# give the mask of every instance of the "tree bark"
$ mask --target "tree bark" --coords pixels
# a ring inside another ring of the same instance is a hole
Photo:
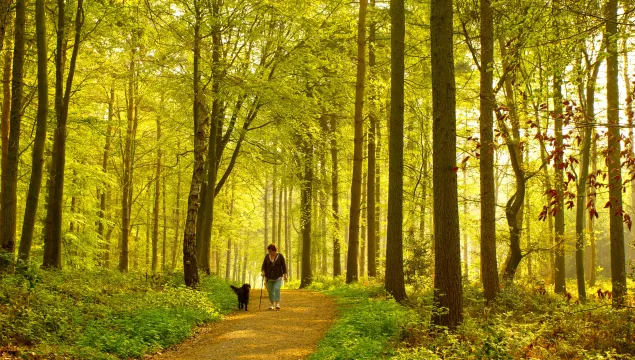
[[[376,176],[376,133],[377,121],[376,102],[377,92],[375,84],[377,75],[375,50],[376,42],[376,27],[375,0],[370,0],[371,16],[369,35],[369,72],[370,76],[369,117],[370,125],[368,135],[368,171],[367,186],[366,190],[367,194],[367,228],[368,234],[367,238],[368,260],[368,277],[375,277],[377,274],[377,258],[376,227],[375,223],[376,219],[376,199],[375,192],[376,188],[375,184]]]
[[[48,54],[47,49],[46,30],[45,7],[44,0],[36,0],[35,18],[36,26],[37,57],[38,101],[36,127],[36,133],[33,145],[32,162],[32,168],[23,224],[19,252],[19,258],[23,261],[28,261],[30,254],[37,211],[43,175],[44,151],[46,140],[48,108],[48,82],[47,59]]]
[[[200,54],[200,43],[201,39],[200,30],[201,17],[199,0],[195,0],[194,5],[195,13],[193,54],[194,62],[193,85],[194,94],[193,103],[194,143],[194,162],[192,178],[188,198],[187,216],[184,230],[183,253],[184,279],[186,286],[193,288],[199,286],[199,280],[196,247],[196,227],[198,208],[201,202],[200,196],[201,186],[203,181],[205,142],[205,126],[210,118],[200,116],[200,112],[202,105],[203,95],[200,88],[200,74],[199,70]]]
[[[431,56],[432,78],[433,118],[433,176],[435,255],[435,267],[434,302],[440,307],[448,309],[447,313],[434,315],[433,320],[435,324],[454,329],[462,322],[462,290],[460,248],[460,234],[459,230],[456,161],[456,93],[454,74],[452,3],[442,0],[432,0],[431,9]],[[391,134],[399,129],[391,123]]]
[[[58,14],[56,64],[56,76],[55,107],[57,122],[57,126],[54,133],[53,150],[53,156],[50,179],[49,200],[47,212],[47,237],[45,241],[45,245],[43,267],[61,269],[62,226],[64,178],[66,143],[66,128],[70,98],[75,69],[80,43],[81,30],[84,16],[83,7],[83,0],[78,0],[76,10],[74,43],[65,88],[63,83],[65,56],[65,40],[64,27],[65,19],[64,0],[58,0]]]
[[[366,11],[368,0],[360,0],[357,42],[357,73],[355,97],[354,151],[353,156],[353,170],[351,188],[351,196],[349,232],[346,283],[351,283],[357,281],[359,275],[358,266],[360,219],[362,173],[363,119],[363,109],[365,78],[365,71]]]
[[[481,233],[480,238],[481,274],[486,301],[490,302],[495,299],[500,288],[498,274],[496,247],[495,189],[494,168],[494,143],[493,132],[494,122],[493,118],[494,96],[492,89],[493,75],[488,65],[493,63],[494,57],[493,13],[490,0],[481,0],[481,21],[480,25],[481,33],[481,51],[480,94],[480,139],[481,145],[479,169],[480,169]]]
[[[333,276],[336,277],[341,275],[341,248],[340,250],[341,239],[339,205],[338,175],[339,173],[338,164],[337,131],[337,120],[335,115],[330,115],[330,137],[331,141],[330,145],[332,166],[331,183],[332,206],[333,220]]]
[[[25,46],[25,24],[26,20],[25,9],[25,0],[16,0],[16,7],[15,32],[14,43],[12,77],[11,90],[12,96],[11,100],[10,123],[10,129],[8,141],[7,162],[5,172],[1,173],[4,180],[1,191],[1,208],[0,241],[2,245],[2,253],[5,257],[0,258],[0,270],[5,270],[13,266],[16,242],[16,224],[18,171],[20,151],[19,146],[22,115],[21,111],[23,90],[23,77]]]
[[[310,138],[302,140],[303,165],[301,191],[301,222],[302,244],[302,267],[300,288],[306,288],[312,283],[313,277],[311,265],[311,238],[312,216],[311,212],[312,206],[312,190],[314,177],[313,170],[313,146]]]
[[[107,231],[106,218],[107,196],[107,191],[105,183],[104,185],[104,189],[101,190],[100,197],[100,205],[98,229],[99,236],[103,244],[102,249],[103,253],[102,257],[103,261],[103,266],[108,269],[110,265],[110,245],[105,236]],[[102,171],[105,176],[108,168],[108,161],[112,137],[113,128],[112,125],[114,106],[114,86],[111,86],[108,103],[108,120],[107,130],[102,161]]]
[[[157,155],[156,160],[155,183],[154,199],[153,220],[152,247],[152,274],[156,273],[158,261],[159,226],[160,206],[161,189],[160,185],[161,175],[161,162],[162,154],[160,145],[161,139],[161,127],[159,118],[157,117],[156,121],[157,131]]]
[[[405,47],[405,12],[403,0],[391,0],[391,84],[390,97],[391,101],[390,114],[389,155],[388,213],[388,222],[386,244],[386,262],[385,289],[399,302],[403,302],[406,298],[403,264],[403,147],[404,109],[404,85],[405,63],[404,59]]]
[[[554,78],[554,128],[556,141],[555,148],[554,164],[555,168],[555,183],[557,194],[556,212],[554,216],[555,224],[555,238],[556,242],[555,255],[555,287],[554,291],[557,293],[566,293],[565,268],[564,239],[565,224],[564,221],[564,196],[563,183],[564,179],[563,170],[563,153],[564,153],[562,128],[563,124],[562,111],[563,99],[561,90],[562,82],[558,74]]]
[[[11,75],[12,69],[13,51],[8,50],[5,52],[2,81],[3,85],[3,91],[2,112],[0,128],[1,132],[1,145],[2,149],[1,170],[1,174],[6,174],[7,168],[10,128],[11,91]],[[2,189],[6,184],[7,178],[4,176],[0,176],[0,198],[2,195]],[[0,199],[0,224],[4,223],[2,216],[2,202]],[[10,35],[7,39],[7,47],[11,47],[12,43]],[[3,241],[0,237],[0,247]]]
[[[611,257],[612,301],[615,308],[623,305],[627,290],[626,285],[625,251],[624,247],[623,212],[621,166],[621,151],[619,121],[618,59],[617,28],[617,13],[618,7],[617,0],[608,0],[605,10],[607,47],[607,68],[606,72],[608,140],[608,163],[610,208],[610,251]]]
[[[181,176],[180,167],[177,166],[177,179],[176,198],[175,213],[174,211],[175,217],[175,233],[173,245],[172,250],[172,257],[171,266],[173,270],[176,266],[176,256],[178,245],[178,240],[180,228],[180,219],[181,215],[180,211],[181,193]]]

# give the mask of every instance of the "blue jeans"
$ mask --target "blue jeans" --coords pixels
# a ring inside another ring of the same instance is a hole
[[[274,280],[267,279],[266,286],[267,289],[270,302],[279,302],[280,300],[280,294],[282,283],[282,279]]]

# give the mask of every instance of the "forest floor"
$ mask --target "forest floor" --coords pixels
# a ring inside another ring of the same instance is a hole
[[[153,359],[295,359],[306,358],[315,351],[317,343],[331,326],[336,316],[336,303],[333,298],[316,292],[304,290],[282,290],[281,299],[281,310],[268,310],[268,299],[265,290],[260,311],[258,307],[260,293],[259,289],[252,289],[248,312],[238,311],[224,317],[221,321],[202,327],[196,335],[166,353],[154,355]]]

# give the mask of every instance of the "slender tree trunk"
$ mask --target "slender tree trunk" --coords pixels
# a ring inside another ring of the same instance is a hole
[[[70,98],[76,63],[80,44],[84,13],[83,8],[83,0],[78,0],[76,10],[74,43],[65,88],[63,83],[64,79],[65,47],[65,36],[64,32],[65,14],[63,0],[58,0],[58,14],[56,64],[56,79],[55,102],[57,125],[54,133],[52,171],[50,176],[51,184],[49,191],[49,200],[47,212],[47,237],[45,241],[44,259],[43,263],[44,267],[61,269],[62,226],[64,178],[66,143],[66,128]]]
[[[403,302],[406,298],[404,281],[403,258],[403,164],[404,88],[405,64],[404,60],[405,46],[405,12],[403,0],[391,0],[391,88],[390,97],[391,101],[390,114],[389,155],[388,213],[388,222],[386,244],[386,264],[385,287],[388,293],[392,295],[397,302]]]
[[[281,247],[282,243],[282,236],[281,232],[282,228],[282,217],[283,209],[282,211],[283,195],[283,190],[286,190],[285,185],[282,181],[281,183],[282,187],[283,188],[278,191],[278,210],[277,231],[277,236],[279,247]]]
[[[626,285],[625,251],[624,247],[623,212],[621,166],[621,152],[619,120],[619,98],[618,81],[619,71],[618,67],[617,18],[618,4],[617,0],[608,0],[605,10],[607,47],[607,68],[606,72],[608,140],[608,160],[610,211],[610,248],[611,260],[612,298],[614,308],[623,305],[627,290]]]
[[[375,223],[376,219],[376,202],[375,193],[376,187],[375,183],[376,177],[376,131],[377,123],[376,102],[377,92],[375,84],[376,78],[376,57],[375,53],[376,39],[376,27],[375,0],[370,0],[371,16],[369,36],[369,61],[370,85],[370,92],[369,101],[370,107],[369,114],[370,126],[368,134],[368,171],[367,186],[366,190],[367,194],[367,228],[368,234],[367,238],[368,260],[368,277],[375,277],[377,274],[376,262],[377,258],[376,227]]]
[[[212,78],[213,76],[212,91],[213,102],[212,104],[211,125],[208,144],[208,150],[207,159],[208,165],[207,188],[204,199],[205,205],[203,232],[201,251],[199,255],[199,266],[208,276],[211,272],[210,265],[211,241],[214,215],[214,203],[218,161],[217,156],[218,137],[221,131],[220,127],[222,122],[222,106],[220,98],[220,67],[221,37],[219,25],[215,25],[212,34]],[[215,0],[212,5],[212,12],[214,17],[218,17],[220,4],[219,1]]]
[[[624,39],[623,46],[624,46],[623,55],[623,74],[625,85],[626,95],[627,97],[631,96],[631,101],[626,100],[626,107],[625,112],[627,116],[627,122],[629,126],[629,135],[631,151],[631,155],[635,155],[635,136],[633,128],[635,120],[635,115],[633,109],[633,95],[635,95],[632,91],[631,87],[631,83],[633,80],[629,71],[629,67],[627,45],[626,39]],[[635,209],[635,182],[631,181],[631,209]],[[635,244],[635,232],[631,230],[631,244]]]
[[[481,146],[479,167],[480,171],[481,230],[480,242],[481,264],[481,274],[486,301],[490,302],[495,299],[500,287],[499,283],[496,250],[496,224],[495,213],[496,199],[495,194],[493,129],[494,123],[493,117],[494,95],[492,91],[492,81],[493,75],[488,65],[493,63],[494,55],[493,13],[490,0],[481,0],[481,49],[480,96],[480,136]]]
[[[193,288],[199,286],[199,280],[196,247],[196,226],[198,207],[201,202],[200,193],[203,180],[205,141],[205,127],[210,117],[202,117],[200,113],[203,97],[200,87],[200,74],[199,70],[200,54],[200,43],[201,39],[200,30],[201,17],[199,0],[195,0],[194,5],[195,13],[193,54],[194,62],[193,85],[194,94],[193,105],[194,128],[195,132],[194,145],[194,160],[193,173],[188,198],[187,216],[184,230],[183,253],[184,279],[186,285]]]
[[[159,226],[160,206],[161,189],[160,187],[161,173],[161,160],[162,154],[160,145],[161,139],[161,127],[159,118],[157,117],[156,123],[157,129],[157,156],[156,160],[155,183],[154,205],[153,218],[152,252],[152,273],[156,273],[158,261]]]
[[[25,11],[25,0],[16,0],[16,10],[14,47],[11,92],[13,96],[11,100],[10,123],[6,170],[2,174],[3,181],[1,192],[1,208],[0,241],[2,245],[2,254],[9,258],[0,258],[0,270],[5,270],[13,265],[16,242],[16,225],[18,169],[20,152],[19,145],[22,115],[21,111],[23,90],[23,70],[24,66],[26,18]]]
[[[355,97],[355,117],[354,136],[353,173],[351,187],[351,197],[347,265],[346,283],[351,283],[357,281],[359,274],[358,268],[359,238],[362,174],[362,166],[363,160],[362,156],[363,138],[363,108],[365,80],[365,69],[366,13],[367,4],[368,0],[360,0],[358,28],[357,43],[357,75]]]
[[[468,282],[469,278],[469,258],[468,260],[469,247],[467,231],[463,231],[463,238],[464,242],[463,247],[463,265],[464,269],[463,271],[463,275]],[[467,198],[467,172],[463,170],[464,201],[463,199],[463,214],[464,222],[467,222],[468,213]]]
[[[36,126],[36,133],[33,145],[32,162],[32,169],[22,230],[19,253],[19,258],[25,262],[29,259],[38,204],[43,175],[44,151],[46,140],[48,108],[48,82],[47,59],[48,54],[47,49],[46,30],[45,7],[44,0],[36,0],[35,19],[36,24],[37,52],[38,104]]]
[[[361,207],[360,233],[361,237],[360,246],[360,263],[359,261],[360,267],[359,272],[360,276],[364,275],[366,271],[365,265],[366,261],[365,255],[366,255],[367,232],[366,226],[367,212],[366,214],[367,206],[366,200],[367,180],[367,173],[365,169],[363,169],[362,182],[361,192],[362,192],[360,205]],[[367,159],[366,148],[366,137],[364,134],[363,149],[363,159]]]
[[[11,78],[12,66],[13,52],[9,50],[5,51],[2,82],[3,84],[3,91],[2,112],[0,128],[1,132],[1,145],[2,149],[1,170],[1,174],[6,174],[7,168],[10,128],[11,91]],[[0,176],[0,197],[2,196],[2,190],[6,185],[7,178],[4,176]],[[0,224],[4,223],[2,216],[3,216],[1,199],[0,201]],[[7,47],[10,48],[12,44],[12,40],[11,36],[7,36]],[[0,237],[0,247],[3,242]]]
[[[98,229],[98,233],[103,244],[102,249],[103,253],[102,257],[103,261],[103,266],[108,269],[110,265],[110,245],[108,241],[106,241],[105,235],[107,231],[106,217],[107,197],[107,191],[106,186],[104,183],[100,195],[100,205]],[[108,123],[103,155],[102,162],[102,171],[105,176],[107,174],[108,164],[108,160],[112,138],[113,127],[112,126],[114,106],[114,87],[111,86],[108,104]]]
[[[288,261],[287,267],[287,271],[289,275],[289,279],[291,280],[292,274],[292,267],[293,269],[292,260],[292,254],[290,224],[288,213],[288,209],[292,207],[293,201],[292,202],[293,187],[291,186],[289,187],[288,202],[288,208],[285,212],[285,220],[286,230],[285,228],[286,233],[287,241],[285,245],[286,249],[286,258]]]
[[[563,99],[561,90],[562,82],[558,74],[554,78],[554,128],[556,140],[556,146],[554,159],[555,173],[555,183],[557,194],[557,201],[555,217],[555,231],[556,237],[555,260],[555,293],[566,293],[565,268],[564,239],[565,224],[564,221],[564,212],[563,167],[560,165],[563,164],[563,152],[564,154],[562,127],[563,127],[562,110]]]
[[[163,231],[162,254],[162,270],[164,273],[167,269],[166,264],[167,260],[166,259],[167,225],[167,220],[166,197],[166,174],[164,171],[163,175],[163,179],[162,183],[163,189],[162,195],[163,199]]]
[[[456,162],[456,93],[454,74],[452,3],[442,0],[432,0],[431,9],[431,54],[432,76],[433,118],[433,166],[435,257],[435,269],[434,300],[439,307],[448,309],[446,313],[433,315],[434,324],[454,329],[462,322],[462,293],[460,253],[460,237],[458,215],[458,204]],[[391,125],[391,134],[398,128]],[[395,102],[394,96],[391,101]]]
[[[267,248],[269,244],[268,234],[269,232],[269,226],[268,222],[269,214],[268,198],[269,192],[268,194],[269,187],[268,178],[266,175],[265,179],[264,194],[264,226],[265,224],[264,233],[264,248],[265,256],[267,253]]]
[[[338,165],[337,130],[336,131],[337,120],[335,115],[330,115],[331,159],[332,164],[331,185],[332,204],[333,222],[333,276],[336,277],[341,275],[341,248],[340,250],[341,239],[339,205],[338,172],[339,172]]]
[[[594,226],[594,218],[590,216],[589,221],[588,228],[590,239],[590,265],[589,286],[591,287],[595,286],[597,274],[597,261],[596,240]],[[592,154],[591,169],[592,173],[596,173],[597,169],[597,148],[595,134],[593,134],[592,139]],[[594,190],[589,189],[590,193],[588,194],[589,200],[593,200],[595,202],[596,198]]]
[[[272,187],[272,217],[271,221],[272,227],[271,226],[272,239],[272,243],[276,244],[277,238],[277,233],[276,231],[277,227],[276,223],[277,219],[276,209],[277,187],[277,165],[274,164],[273,168]]]
[[[312,216],[311,212],[312,204],[313,170],[313,146],[310,139],[304,139],[302,144],[303,160],[303,168],[301,190],[301,221],[302,243],[302,268],[300,289],[308,286],[312,283],[313,277],[311,265],[311,238]]]
[[[175,232],[173,245],[172,250],[172,257],[171,266],[173,270],[176,266],[176,257],[178,245],[178,241],[180,228],[180,222],[181,214],[180,210],[181,194],[181,173],[180,168],[181,167],[177,166],[177,179],[176,198],[175,213],[174,211],[175,217]],[[178,145],[177,149],[181,147]]]

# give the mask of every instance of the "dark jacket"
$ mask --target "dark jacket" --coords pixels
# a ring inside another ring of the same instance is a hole
[[[265,257],[261,269],[262,272],[264,272],[265,276],[268,280],[277,280],[288,272],[287,271],[286,264],[283,255],[278,253],[276,258],[274,262],[270,261],[268,253]]]

